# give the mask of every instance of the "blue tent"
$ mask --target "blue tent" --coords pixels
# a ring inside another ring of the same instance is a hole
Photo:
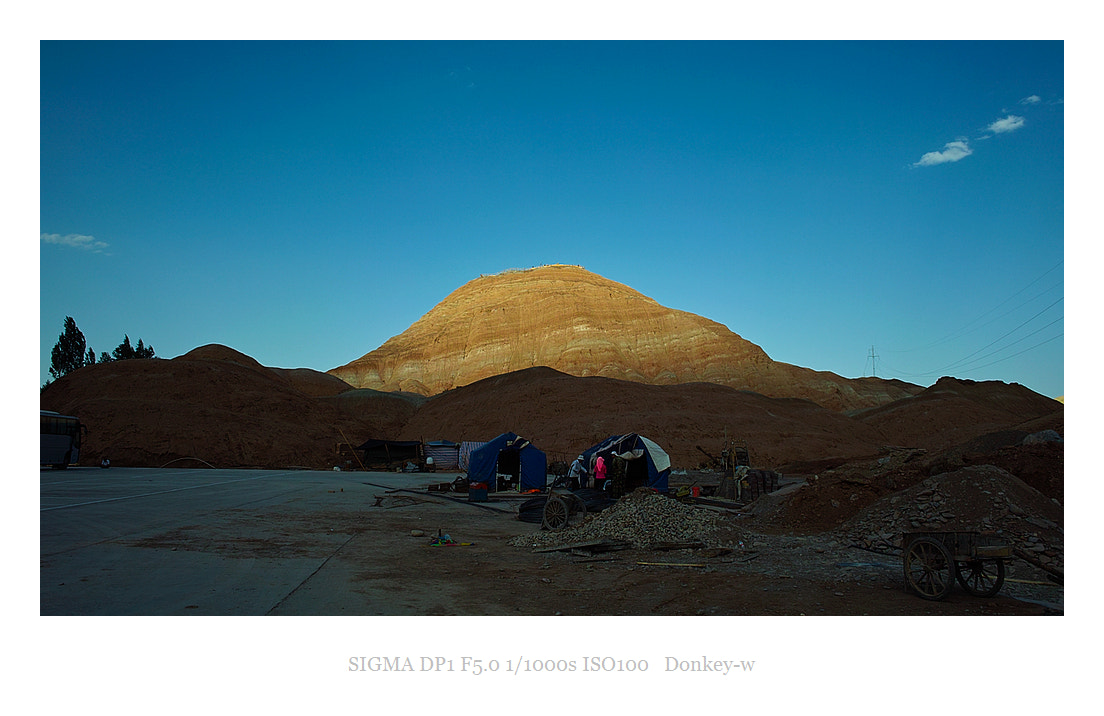
[[[625,493],[642,486],[654,489],[660,492],[667,492],[671,466],[669,455],[656,443],[635,433],[612,436],[583,452],[584,463],[589,475],[593,476],[596,459],[600,455],[608,462],[612,456],[627,460]]]
[[[469,459],[468,484],[480,482],[486,483],[490,491],[498,490],[497,479],[498,474],[511,475],[519,484],[522,492],[534,489],[545,489],[547,482],[547,462],[546,455],[526,440],[513,433],[509,432],[500,435],[472,452]]]

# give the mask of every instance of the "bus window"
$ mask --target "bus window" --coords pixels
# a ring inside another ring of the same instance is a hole
[[[53,411],[40,410],[41,436],[41,465],[50,465],[56,469],[63,469],[79,461],[81,438],[85,428],[76,417],[62,415]]]

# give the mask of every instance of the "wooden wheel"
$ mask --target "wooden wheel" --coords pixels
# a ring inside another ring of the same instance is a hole
[[[570,509],[568,503],[558,495],[550,494],[544,508],[542,526],[542,528],[554,531],[562,529],[567,526],[570,515]]]
[[[972,595],[982,597],[991,597],[997,594],[1002,587],[1005,576],[1004,561],[999,559],[992,562],[985,562],[981,560],[964,561],[957,564],[957,579],[961,586]]]
[[[933,600],[942,600],[949,594],[955,581],[956,565],[948,548],[940,540],[930,537],[919,537],[909,545],[904,555],[904,574],[907,586],[922,598]]]

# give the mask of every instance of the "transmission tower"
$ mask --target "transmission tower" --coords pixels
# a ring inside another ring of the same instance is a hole
[[[876,361],[879,356],[875,352],[875,348],[872,344],[868,355],[868,359],[870,360],[872,371],[872,376],[877,378],[876,369]]]

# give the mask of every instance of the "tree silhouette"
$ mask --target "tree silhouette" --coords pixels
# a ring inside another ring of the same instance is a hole
[[[55,380],[89,363],[85,354],[86,342],[84,335],[77,327],[73,318],[66,316],[63,331],[51,352],[51,366],[48,372]],[[89,356],[95,355],[93,351],[89,351]]]
[[[134,359],[147,359],[155,357],[153,346],[145,346],[140,337],[136,348],[130,343],[129,336],[125,334],[124,341],[115,348],[110,357],[103,352],[100,357],[100,362],[104,362]]]
[[[142,339],[139,339],[136,347],[131,345],[129,336],[125,334],[123,342],[110,354],[105,351],[100,353],[98,359],[95,351],[87,347],[84,335],[77,327],[73,318],[66,316],[63,331],[51,352],[51,365],[48,372],[54,381],[82,366],[128,359],[151,359],[155,357],[154,347],[145,345]],[[48,380],[43,389],[53,381]]]

